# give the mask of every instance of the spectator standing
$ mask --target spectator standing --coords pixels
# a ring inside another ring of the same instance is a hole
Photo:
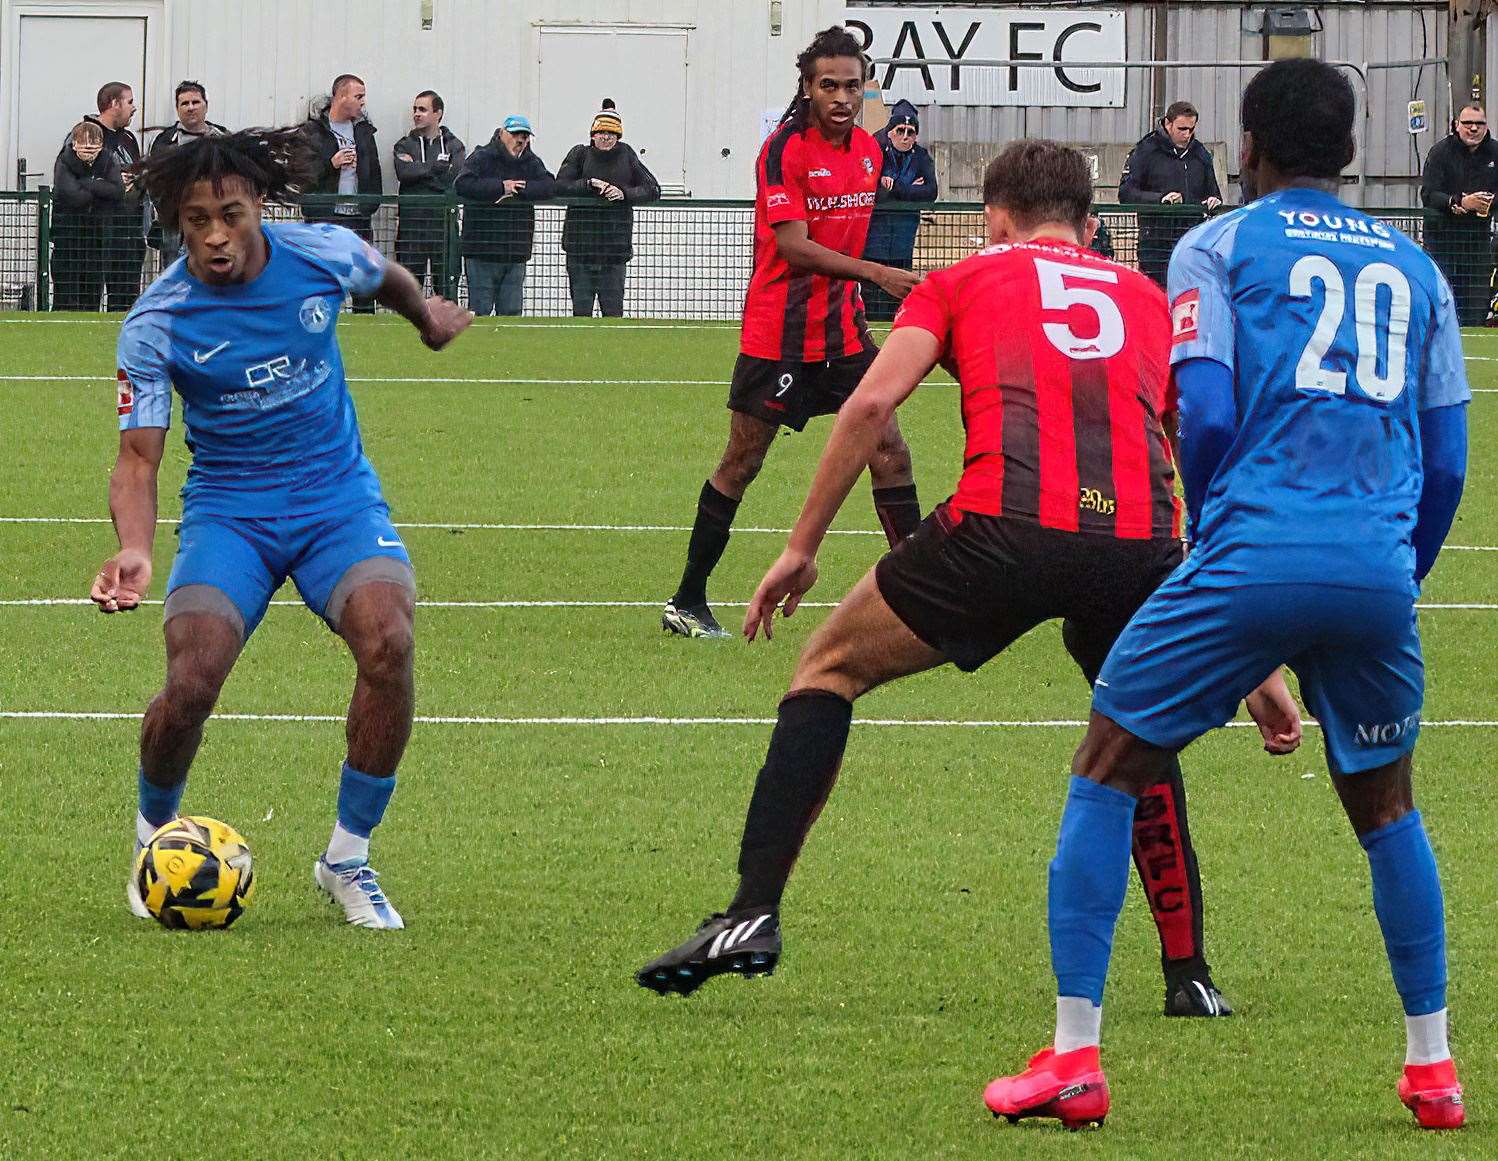
[[[533,250],[535,212],[533,203],[553,195],[555,179],[532,149],[532,124],[521,114],[508,115],[490,142],[474,151],[456,178],[455,190],[464,203],[461,244],[468,287],[468,307],[477,315],[519,316],[522,312],[526,267]]]
[[[1481,325],[1490,315],[1488,307],[1493,266],[1491,213],[1498,186],[1498,144],[1492,139],[1483,107],[1471,103],[1460,110],[1453,124],[1453,132],[1431,148],[1423,170],[1421,196],[1425,212],[1425,240],[1427,249],[1452,287],[1461,326]]]
[[[323,161],[320,179],[305,193],[302,216],[308,221],[327,221],[347,226],[367,242],[373,243],[372,219],[377,204],[362,201],[356,195],[377,195],[383,192],[381,168],[374,127],[365,115],[366,87],[361,77],[344,73],[333,80],[329,108],[305,122],[303,130]],[[373,313],[373,298],[354,297],[353,308],[358,313]]]
[[[612,100],[605,99],[590,128],[590,144],[574,146],[556,174],[556,192],[564,196],[595,199],[598,205],[571,204],[567,207],[562,236],[574,316],[592,316],[595,297],[603,317],[622,317],[626,266],[632,259],[633,204],[659,199],[661,187],[630,146],[622,142],[622,121]]]
[[[124,186],[115,156],[104,149],[102,132],[97,122],[91,119],[75,124],[54,165],[54,209],[52,223],[53,251],[51,269],[54,308],[61,310],[98,310],[104,286],[103,255],[104,231],[119,213],[124,197]]]
[[[881,174],[876,191],[876,203],[863,256],[866,260],[907,271],[913,268],[913,250],[920,219],[919,211],[913,204],[935,202],[939,192],[934,163],[928,151],[918,143],[919,127],[917,111],[911,102],[901,98],[892,108],[888,123],[872,136],[884,155]],[[899,303],[875,283],[862,283],[867,319],[885,321],[892,319]]]
[[[442,124],[445,106],[441,96],[429,89],[417,94],[412,107],[412,131],[395,144],[393,154],[399,194],[428,196],[449,194],[466,158],[465,144]],[[408,206],[401,204],[396,239],[396,260],[413,273],[419,283],[423,282],[430,262],[433,292],[440,295],[449,295],[449,256],[453,253],[452,238],[455,216],[444,206]]]
[[[1195,107],[1187,101],[1176,101],[1167,108],[1158,128],[1139,141],[1126,159],[1119,188],[1120,203],[1202,208],[1208,213],[1220,206],[1222,199],[1210,152],[1195,138],[1199,115]],[[1176,241],[1201,220],[1205,213],[1145,213],[1139,213],[1139,269],[1163,286],[1170,257]]]
[[[175,88],[174,97],[177,119],[174,124],[158,133],[147,152],[151,156],[204,136],[216,136],[228,134],[226,128],[207,119],[208,104],[204,86],[197,81],[184,80]],[[154,220],[147,233],[147,241],[161,251],[163,267],[176,260],[181,251],[181,234],[176,225]]]
[[[141,152],[137,139],[128,127],[135,115],[136,107],[131,87],[123,82],[108,82],[99,89],[96,98],[98,113],[84,118],[97,124],[101,130],[103,152],[113,157],[121,187],[121,201],[111,212],[99,212],[100,258],[109,311],[128,311],[140,293],[145,226],[141,191],[135,189],[135,178],[129,168],[140,160]]]

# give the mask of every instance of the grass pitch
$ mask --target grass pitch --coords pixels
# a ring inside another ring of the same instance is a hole
[[[366,440],[419,571],[418,713],[436,720],[417,727],[374,858],[410,928],[390,936],[353,930],[313,894],[309,870],[330,828],[351,667],[342,647],[305,609],[273,607],[229,682],[212,722],[183,806],[227,819],[250,839],[260,878],[253,906],[232,932],[182,936],[130,918],[121,895],[132,833],[136,720],[0,717],[0,1157],[53,1159],[209,1152],[252,1157],[809,1158],[1492,1157],[1498,1150],[1498,913],[1490,852],[1498,802],[1492,725],[1432,725],[1420,742],[1418,794],[1446,878],[1454,1039],[1471,1112],[1464,1134],[1421,1135],[1394,1096],[1404,1039],[1359,852],[1327,782],[1317,733],[1289,760],[1269,760],[1244,730],[1221,731],[1191,748],[1185,763],[1207,896],[1208,953],[1238,1015],[1227,1021],[1164,1021],[1153,929],[1136,885],[1122,919],[1108,998],[1105,1055],[1116,1103],[1106,1128],[1081,1140],[1048,1125],[993,1122],[980,1105],[981,1086],[1047,1040],[1054,1011],[1044,928],[1045,876],[1076,727],[863,725],[785,901],[786,955],[773,979],[717,981],[686,1002],[646,994],[629,976],[730,895],[741,815],[769,733],[765,724],[601,724],[596,718],[771,718],[800,644],[826,611],[807,607],[768,644],[684,642],[661,635],[655,605],[674,588],[699,486],[722,447],[732,327],[480,323],[449,352],[430,356],[403,323],[362,317],[339,324]],[[102,519],[116,438],[111,405],[115,319],[0,319],[0,367],[11,436],[0,497],[0,601],[79,600],[114,539]],[[109,619],[77,603],[0,605],[0,711],[137,715],[161,680],[160,606]],[[899,683],[860,702],[859,719],[1042,722],[1083,718],[1088,692],[1045,627],[973,677],[944,671]],[[744,507],[712,592],[729,622],[776,551],[797,510],[828,427],[781,439]],[[1423,613],[1431,722],[1493,722],[1498,609],[1433,608]],[[953,390],[935,382],[901,411],[927,509],[954,485],[962,451]],[[1498,398],[1480,393],[1472,403],[1472,470],[1453,545],[1498,547]],[[835,601],[883,549],[863,488],[827,545],[816,600]],[[1425,591],[1430,604],[1494,603],[1498,553],[1448,550]],[[1471,333],[1472,385],[1498,389],[1498,338]],[[162,517],[172,517],[188,453],[174,433],[163,470]],[[175,540],[164,524],[156,541],[159,600]]]

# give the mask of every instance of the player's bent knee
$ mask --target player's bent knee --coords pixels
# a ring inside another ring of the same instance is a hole
[[[1114,788],[1137,797],[1168,774],[1175,751],[1157,746],[1144,740],[1106,716],[1094,710],[1091,715],[1088,730],[1074,758],[1072,770],[1074,775]]]
[[[171,623],[182,615],[201,614],[221,618],[229,624],[238,643],[242,645],[244,639],[246,626],[243,614],[223,590],[209,584],[188,584],[175,589],[169,593],[164,604],[163,617],[164,632],[169,632]]]
[[[398,612],[409,622],[416,596],[414,571],[409,563],[399,558],[380,556],[360,561],[349,567],[333,588],[323,613],[324,619],[333,630],[345,636],[359,628],[359,623],[370,615],[381,620],[387,611]],[[367,589],[372,585],[379,585],[380,589]]]

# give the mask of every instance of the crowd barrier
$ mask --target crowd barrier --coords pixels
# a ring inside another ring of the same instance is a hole
[[[498,298],[499,310],[550,317],[584,313],[620,306],[617,283],[622,269],[622,314],[638,318],[736,320],[753,267],[754,205],[745,201],[668,199],[628,207],[599,200],[527,202],[511,199],[493,206],[468,204],[445,196],[370,196],[267,206],[267,218],[329,220],[348,225],[421,275],[429,289],[478,308]],[[0,193],[0,310],[122,310],[161,271],[177,239],[152,222],[149,206],[107,216],[70,211],[43,190]],[[876,209],[867,258],[926,271],[949,265],[984,246],[985,232],[980,204],[936,203],[918,208]],[[1428,248],[1453,283],[1464,325],[1480,325],[1487,317],[1494,264],[1494,239],[1489,218],[1454,219],[1409,208],[1367,210]],[[1100,205],[1096,211],[1103,225],[1095,249],[1161,280],[1176,240],[1205,216],[1200,207]],[[867,295],[871,318],[888,317],[894,306],[876,293]],[[595,290],[601,307],[583,305],[581,289]]]

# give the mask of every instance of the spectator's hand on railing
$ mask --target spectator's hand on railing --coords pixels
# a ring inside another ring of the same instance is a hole
[[[1211,196],[1203,200],[1202,204],[1209,212],[1214,211],[1222,205],[1221,199]]]
[[[610,201],[617,201],[623,199],[625,193],[616,186],[600,178],[591,178],[588,184],[601,196]]]
[[[423,343],[434,351],[442,349],[468,327],[475,317],[473,312],[445,298],[433,297],[425,300],[426,314],[420,329],[420,333]]]
[[[882,176],[880,179],[880,185],[886,190],[892,189],[894,184],[894,179],[889,176]]]
[[[505,192],[504,196],[500,200],[510,197],[515,196],[525,189],[526,185],[526,181],[522,179],[504,179],[503,184]]]
[[[1161,200],[1161,204],[1168,205],[1174,205],[1182,203],[1184,197],[1178,192],[1172,191],[1162,196]]]
[[[923,276],[913,271],[881,266],[873,281],[894,299],[904,299],[919,283]]]

